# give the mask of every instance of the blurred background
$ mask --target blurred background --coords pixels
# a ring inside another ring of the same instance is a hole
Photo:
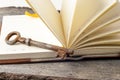
[[[0,7],[7,7],[11,6],[22,7],[29,7],[29,5],[27,4],[25,0],[0,0]],[[59,9],[60,11],[61,7],[62,0],[51,0],[54,5],[58,11]]]

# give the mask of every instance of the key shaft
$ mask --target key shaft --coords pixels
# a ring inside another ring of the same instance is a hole
[[[41,42],[36,41],[29,38],[27,38],[21,37],[20,33],[15,31],[10,33],[9,33],[6,38],[5,40],[7,44],[12,45],[18,42],[25,44],[29,46],[36,46],[37,47],[46,49],[58,52],[58,55],[56,56],[64,58],[73,54],[73,50],[62,47],[61,47],[54,45]],[[9,39],[14,35],[17,37],[15,39],[11,40]]]

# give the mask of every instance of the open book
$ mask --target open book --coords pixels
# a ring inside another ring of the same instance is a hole
[[[31,38],[34,40],[43,42],[63,47],[68,49],[72,49],[74,50],[74,54],[72,55],[91,55],[110,54],[119,53],[120,51],[120,13],[120,1],[116,0],[90,0],[92,1],[84,0],[63,0],[62,5],[62,9],[61,7],[60,13],[56,10],[54,6],[50,0],[27,0],[27,1],[33,9],[40,17],[41,18],[34,18],[27,16],[24,15],[20,16],[5,16],[3,19],[3,23],[1,32],[0,43],[0,52],[3,54],[0,54],[0,59],[8,59],[29,58],[33,58],[56,57],[56,53],[53,51],[34,47],[30,47],[23,44],[19,45],[17,44],[12,46],[5,43],[5,38],[9,32],[13,31],[17,31],[20,32],[23,37],[26,37]]]
[[[62,9],[61,7],[60,13],[56,10],[54,6],[51,2],[50,0],[26,0],[30,5],[33,9],[40,17],[47,26],[56,37],[62,45],[66,48],[75,50],[74,54],[84,55],[89,54],[100,54],[119,53],[120,51],[120,1],[118,0],[76,0],[63,0],[62,5]]]

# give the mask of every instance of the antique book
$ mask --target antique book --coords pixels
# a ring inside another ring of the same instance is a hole
[[[64,47],[69,49],[73,49],[75,50],[74,54],[84,55],[93,54],[102,54],[119,53],[120,51],[120,36],[119,38],[120,32],[120,25],[119,27],[120,21],[120,8],[119,10],[120,5],[120,1],[118,0],[94,0],[90,1],[86,0],[63,0],[62,3],[62,7],[60,11],[60,13],[56,10],[54,6],[51,2],[50,0],[26,0],[34,11],[39,15],[41,19],[47,26],[56,37],[62,45]]]
[[[18,31],[20,32],[22,36],[26,37],[31,38],[34,40],[42,42],[59,46],[68,49],[74,50],[73,56],[77,56],[98,55],[106,55],[110,54],[114,55],[115,54],[119,55],[120,51],[120,25],[119,27],[120,21],[120,8],[119,10],[120,5],[120,1],[118,0],[94,0],[90,1],[86,0],[63,0],[62,2],[62,6],[59,13],[54,6],[51,1],[52,0],[26,0],[33,10],[38,14],[39,18],[36,18],[28,16],[23,15],[21,16],[5,16],[3,19],[3,23],[1,32],[0,43],[0,50],[1,54],[0,59],[3,60],[7,59],[34,58],[34,59],[41,58],[47,58],[56,57],[56,52],[50,50],[34,47],[30,47],[23,44],[9,45],[8,46],[5,42],[5,38],[9,32],[14,31]]]

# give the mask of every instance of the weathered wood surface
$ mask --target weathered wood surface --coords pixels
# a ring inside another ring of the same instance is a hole
[[[5,73],[4,71],[3,73],[0,73],[0,80],[81,80],[81,79],[75,79],[75,78],[65,78],[66,77],[40,76],[40,75],[13,74],[13,73]],[[83,80],[83,79],[82,80]]]
[[[120,59],[116,59],[110,58],[108,59],[88,59],[75,62],[60,62],[44,63],[39,63],[23,64],[14,64],[4,65],[0,65],[0,72],[4,72],[15,73],[23,74],[40,75],[50,76],[67,77],[83,79],[87,79],[104,80],[119,80],[120,78]],[[6,15],[23,14],[25,10],[30,10],[31,12],[31,9],[27,8],[17,8],[14,7],[10,8],[4,8],[0,9],[0,17],[1,17],[0,19],[2,19],[2,16],[5,15]]]

